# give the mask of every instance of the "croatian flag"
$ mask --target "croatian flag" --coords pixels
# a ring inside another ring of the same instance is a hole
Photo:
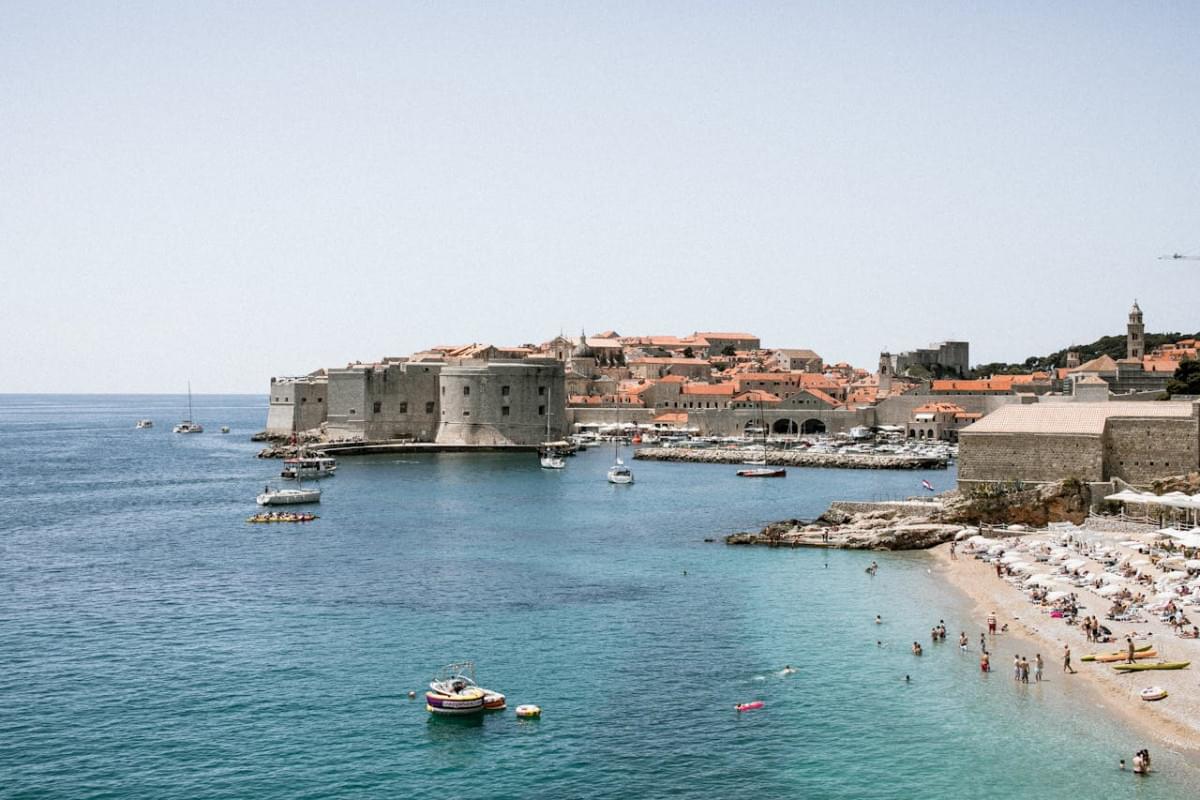
[[[923,488],[931,492],[935,490],[932,484],[927,480],[922,479],[921,483]]]

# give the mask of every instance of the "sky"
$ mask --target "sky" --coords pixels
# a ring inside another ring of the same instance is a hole
[[[699,330],[753,331],[766,346],[814,348],[827,359],[874,367],[882,349],[906,350],[949,338],[970,340],[972,361],[1017,360],[1119,332],[1136,297],[1151,331],[1200,331],[1200,261],[1160,261],[1163,253],[1200,253],[1200,3],[794,3],[13,2],[0,4],[0,392],[183,392],[189,379],[198,393],[267,391],[269,377],[405,354],[436,344],[539,342],[578,331],[684,335]]]

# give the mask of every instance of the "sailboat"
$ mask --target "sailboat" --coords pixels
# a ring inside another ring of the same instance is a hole
[[[188,385],[188,418],[173,427],[173,433],[182,434],[203,433],[203,426],[192,421],[193,412],[192,411],[192,394],[189,380]]]
[[[256,503],[261,506],[285,505],[311,503],[319,503],[321,496],[320,488],[305,489],[302,483],[301,470],[297,469],[295,476],[296,488],[279,489],[273,488],[269,484],[265,486],[263,492],[256,496]]]
[[[539,458],[540,466],[544,469],[563,469],[565,465],[565,459],[557,447],[559,443],[550,441],[551,427],[550,417],[551,413],[551,394],[548,390],[547,396],[546,433],[545,440],[539,449]]]
[[[616,484],[632,484],[634,481],[634,476],[632,471],[624,462],[620,457],[620,445],[623,434],[618,434],[614,439],[614,463],[607,472],[607,479],[609,483]]]
[[[744,463],[754,468],[738,470],[736,474],[740,477],[756,478],[779,477],[786,477],[786,468],[767,468],[767,430],[760,400],[758,404],[759,416],[759,428],[763,436],[760,453],[754,458],[747,459]]]

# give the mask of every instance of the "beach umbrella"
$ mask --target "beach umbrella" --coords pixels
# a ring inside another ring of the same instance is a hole
[[[1073,571],[1087,565],[1087,560],[1077,558],[1068,560],[1063,563],[1063,567],[1070,571]]]
[[[1160,579],[1160,583],[1168,583],[1181,582],[1189,577],[1185,571],[1170,571]]]
[[[1029,577],[1025,582],[1026,585],[1030,585],[1051,586],[1057,584],[1058,580],[1047,574],[1040,574]]]
[[[1028,573],[1031,569],[1030,563],[1022,562],[1015,562],[1008,565],[1008,567],[1012,572],[1021,573]]]
[[[1151,560],[1144,558],[1140,558],[1131,561],[1130,564],[1133,566],[1147,566],[1151,565]]]
[[[1048,593],[1045,599],[1052,602],[1069,597],[1070,593],[1062,590]]]
[[[1117,594],[1125,588],[1124,586],[1114,583],[1110,583],[1093,591],[1097,594],[1104,597],[1106,597]]]
[[[1163,591],[1154,596],[1155,600],[1166,602],[1177,598],[1177,594],[1172,591]]]
[[[1006,548],[1004,544],[998,544],[990,547],[987,552],[991,555],[999,555],[1005,552]]]
[[[1200,559],[1190,559],[1184,562],[1185,567],[1190,570],[1200,570]]]

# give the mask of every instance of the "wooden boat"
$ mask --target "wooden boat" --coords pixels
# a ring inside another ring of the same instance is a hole
[[[1095,661],[1102,655],[1110,655],[1123,657],[1127,657],[1127,651],[1115,651],[1109,654],[1092,654],[1084,655],[1080,660],[1086,662]],[[1144,652],[1150,650],[1154,645],[1148,644],[1135,648],[1135,652],[1138,653]]]
[[[1104,663],[1112,663],[1126,661],[1128,658],[1128,652],[1123,653],[1103,654],[1095,656],[1094,661]],[[1140,659],[1155,658],[1159,657],[1156,649],[1149,649],[1134,652],[1134,660]]]
[[[1151,670],[1178,670],[1183,669],[1189,666],[1191,662],[1186,661],[1182,662],[1168,662],[1146,663],[1122,664],[1114,664],[1114,669],[1124,672]]]

